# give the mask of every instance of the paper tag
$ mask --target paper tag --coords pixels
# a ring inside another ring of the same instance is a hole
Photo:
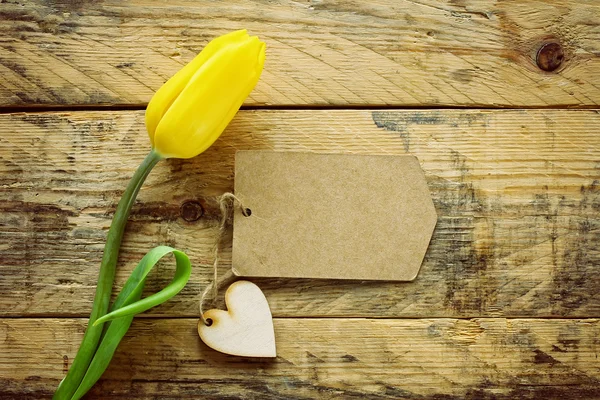
[[[437,220],[437,215],[418,161],[413,155],[362,155],[301,153],[262,151],[238,151],[236,155],[235,178],[235,194],[251,212],[250,216],[243,216],[239,210],[235,213],[232,263],[234,273],[239,276],[411,281],[417,276]]]

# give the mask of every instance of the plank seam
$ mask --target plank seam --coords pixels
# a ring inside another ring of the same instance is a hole
[[[387,105],[367,104],[365,105],[291,105],[247,106],[242,106],[240,110],[253,111],[315,111],[338,110],[394,110],[398,111],[423,110],[496,110],[500,111],[511,110],[525,110],[532,111],[541,110],[600,110],[597,105],[562,106],[552,105],[546,107],[532,106],[507,107],[482,105],[474,106],[415,106]],[[60,112],[83,112],[98,111],[102,112],[119,111],[142,111],[146,109],[146,104],[142,105],[81,105],[59,106],[16,106],[4,107],[0,106],[0,114],[25,113]]]
[[[471,317],[425,316],[388,317],[390,316],[379,317],[341,316],[281,316],[279,317],[273,317],[273,320],[299,319],[316,320],[349,320],[353,319],[358,320],[427,320],[431,319],[442,320],[462,320],[467,321],[471,320],[492,319],[519,320],[599,320],[600,316],[574,317],[548,316],[478,316]],[[32,315],[6,316],[0,316],[0,320],[38,319],[42,320],[51,319],[88,319],[88,316],[83,316],[77,315],[73,316],[63,315],[42,315],[30,314]],[[186,319],[199,319],[199,316],[194,315],[180,316],[141,315],[140,315],[135,316],[135,318],[144,320],[163,319],[175,320]]]

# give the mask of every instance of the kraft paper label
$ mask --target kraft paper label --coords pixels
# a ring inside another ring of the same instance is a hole
[[[239,151],[236,155],[235,180],[235,194],[252,213],[246,217],[237,209],[234,215],[233,250],[232,260],[233,270],[237,276],[411,281],[417,276],[437,220],[436,212],[418,159],[409,155],[370,155],[322,154],[263,151]]]

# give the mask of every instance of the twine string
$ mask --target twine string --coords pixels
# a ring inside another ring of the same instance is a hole
[[[218,228],[218,232],[216,240],[212,250],[213,254],[213,281],[206,287],[202,293],[200,301],[200,318],[205,325],[210,326],[213,322],[204,317],[204,304],[209,298],[213,305],[217,298],[219,289],[231,282],[236,278],[231,269],[221,277],[218,276],[218,268],[220,261],[219,255],[222,241],[227,232],[227,227],[231,219],[235,208],[240,209],[241,213],[246,217],[250,215],[250,210],[243,206],[242,202],[232,193],[226,192],[218,198],[219,206],[221,213],[221,217]]]

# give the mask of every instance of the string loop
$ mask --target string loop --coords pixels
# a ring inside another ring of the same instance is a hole
[[[221,218],[219,224],[217,237],[213,249],[213,281],[206,287],[201,296],[200,303],[200,318],[205,325],[209,326],[213,323],[204,318],[204,303],[208,298],[210,293],[211,303],[215,302],[217,298],[219,289],[236,278],[231,269],[219,279],[218,275],[219,255],[221,243],[227,231],[227,227],[236,208],[239,209],[244,216],[250,216],[251,210],[243,206],[242,201],[232,193],[227,192],[218,197],[219,206],[221,213]]]

